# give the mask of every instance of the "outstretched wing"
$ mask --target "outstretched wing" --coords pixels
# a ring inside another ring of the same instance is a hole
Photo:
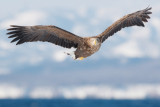
[[[109,36],[111,36],[115,33],[119,31],[123,28],[133,26],[137,25],[135,26],[140,26],[144,27],[144,23],[142,22],[148,22],[147,19],[150,19],[149,14],[152,14],[152,12],[148,11],[152,9],[153,8],[146,8],[146,9],[135,12],[136,13],[129,14],[120,19],[113,24],[102,33],[96,37],[99,37],[103,43]]]
[[[6,29],[10,32],[6,33],[10,35],[9,38],[15,38],[10,42],[17,42],[17,45],[20,44],[27,42],[41,41],[44,42],[50,42],[57,45],[67,48],[69,48],[73,47],[77,48],[78,45],[82,42],[83,38],[80,37],[73,34],[69,32],[59,28],[55,26],[39,26],[41,25],[37,26],[21,26],[11,25],[11,27],[12,28]]]

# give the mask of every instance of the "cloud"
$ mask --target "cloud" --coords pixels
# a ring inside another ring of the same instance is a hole
[[[101,26],[105,25],[106,26],[107,25],[108,27],[110,25],[119,19],[119,18],[123,17],[124,13],[122,16],[122,10],[119,10],[119,12],[115,14],[114,13],[118,10],[111,7],[99,7],[101,8],[97,8],[93,11],[94,15],[90,18],[89,22],[90,20],[90,24],[94,25],[95,27],[95,25],[98,26],[98,25]],[[107,23],[108,20],[110,22],[109,25]],[[106,11],[108,10],[113,10],[111,11]]]
[[[10,43],[3,40],[0,40],[0,57],[7,57],[7,55],[11,52],[15,50],[15,46],[12,46]]]
[[[139,58],[143,56],[143,54],[140,49],[136,41],[128,41],[126,42],[121,44],[113,49],[113,51],[114,55],[120,57],[120,56],[130,58]]]
[[[43,88],[39,87],[41,88],[36,88],[31,91],[29,96],[31,96],[29,97],[35,99],[38,98],[38,99],[41,98],[50,99],[54,97],[53,89],[47,88],[41,87]]]
[[[82,36],[89,36],[89,32],[87,31],[88,29],[88,27],[84,25],[80,24],[76,24],[78,25],[73,26],[72,32],[77,35]]]
[[[156,17],[153,17],[151,21],[151,23],[154,27],[155,28],[159,38],[160,39],[159,35],[160,33],[160,29],[159,31],[160,25],[160,18]]]
[[[160,49],[158,45],[159,44],[159,40],[156,34],[153,38],[153,32],[151,32],[153,28],[146,26],[145,28],[139,27],[134,27],[130,28],[130,31],[125,31],[123,28],[122,31],[124,31],[116,34],[120,37],[114,37],[114,39],[112,39],[113,43],[116,41],[116,43],[115,45],[111,45],[112,48],[109,48],[108,53],[114,53],[108,56],[114,58],[119,58],[123,57],[128,58],[159,58],[160,56]],[[156,23],[158,21],[157,19]]]
[[[30,53],[30,55],[24,56],[19,56],[17,59],[17,63],[28,63],[32,65],[35,65],[43,61],[43,57],[39,55],[36,55],[39,53],[35,54],[35,55]]]
[[[5,40],[0,40],[0,49],[7,50],[13,50],[15,47],[8,42],[4,41]]]
[[[77,14],[81,17],[86,17],[87,16],[88,8],[85,7],[81,7],[77,9]]]
[[[66,18],[67,18],[72,21],[74,21],[74,20],[76,16],[72,13],[68,13],[67,15],[66,13]]]
[[[53,60],[58,62],[62,62],[66,60],[67,56],[64,52],[65,51],[61,50],[59,51],[54,51],[53,54],[52,58]]]
[[[0,71],[0,75],[7,75],[11,73],[9,69],[3,68],[1,66]]]
[[[11,85],[5,84],[2,85],[1,83],[0,88],[0,99],[5,99],[9,98],[14,99],[23,97],[25,92],[24,88],[18,87],[19,86],[14,86],[10,84]]]
[[[146,97],[146,95],[149,90],[147,89],[142,89],[146,86],[138,87],[137,89],[137,86],[133,86],[132,89],[130,86],[123,89],[119,88],[117,88],[106,86],[83,86],[85,87],[81,86],[83,87],[77,87],[69,89],[65,89],[62,91],[64,98],[69,99],[85,99],[89,98],[106,99],[145,99]]]
[[[136,27],[129,28],[131,29],[131,32],[128,32],[128,37],[127,35],[128,38],[126,39],[133,39],[139,42],[139,41],[143,42],[144,41],[150,41],[151,33],[151,28],[150,28],[147,26],[143,28],[144,27],[140,27],[136,26]],[[148,25],[147,23],[146,25]]]
[[[45,18],[46,18],[46,14],[42,12],[38,11],[27,11],[16,15],[10,19],[8,19],[2,22],[0,25],[1,28],[7,28],[11,25],[33,25],[37,24]]]
[[[136,85],[126,86],[122,88],[115,87],[102,85],[98,86],[89,85],[87,86],[79,86],[75,87],[61,88],[57,89],[60,94],[59,96],[62,96],[67,99],[83,99],[92,98],[109,99],[144,99],[148,97],[160,97],[160,90],[159,92],[160,86],[158,85],[146,85],[140,84],[142,85]]]
[[[49,87],[43,87],[25,88],[9,84],[3,84],[1,85],[0,86],[0,97],[1,99],[8,98],[14,98],[12,99],[21,98],[26,98],[24,97],[30,98],[37,99],[41,98],[46,99],[60,98],[71,99],[86,99],[90,98],[101,99],[132,99],[132,100],[151,98],[160,98],[160,86],[159,84],[155,85],[147,84],[129,85],[120,87],[109,86],[105,85],[92,85],[69,87],[55,87],[57,88]]]

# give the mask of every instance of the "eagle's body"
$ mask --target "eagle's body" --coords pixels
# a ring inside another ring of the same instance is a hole
[[[81,57],[85,58],[92,55],[93,54],[99,50],[101,45],[101,41],[99,40],[97,39],[99,38],[84,38],[84,39],[81,45],[80,44],[75,52],[75,59],[79,58],[83,58]]]
[[[129,14],[123,17],[117,21],[100,34],[96,36],[90,37],[81,37],[62,29],[55,26],[44,26],[40,25],[36,26],[23,26],[11,25],[11,28],[8,29],[10,32],[6,34],[12,35],[8,37],[10,38],[14,38],[11,42],[19,41],[17,43],[17,44],[21,44],[27,42],[32,42],[36,41],[49,42],[53,43],[53,44],[61,46],[65,48],[73,48],[71,47],[77,48],[75,52],[74,50],[74,59],[82,59],[92,55],[100,49],[102,43],[109,37],[123,28],[133,26],[140,26],[144,27],[144,23],[142,22],[148,22],[147,19],[150,19],[149,14],[153,13],[151,11],[150,13],[151,8],[147,8],[145,9],[140,11],[134,12],[136,13]],[[71,55],[70,53],[67,54]]]

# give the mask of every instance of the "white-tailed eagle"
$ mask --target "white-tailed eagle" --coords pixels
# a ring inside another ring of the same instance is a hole
[[[10,42],[17,42],[17,45],[27,42],[34,42],[38,41],[47,42],[53,43],[53,44],[61,46],[65,48],[70,48],[72,47],[77,48],[74,52],[74,59],[82,59],[92,55],[92,54],[96,52],[100,49],[101,45],[107,38],[111,36],[115,33],[119,31],[123,28],[133,26],[140,26],[144,27],[144,23],[142,22],[149,22],[146,20],[150,18],[149,14],[151,14],[151,8],[148,7],[148,8],[127,15],[123,17],[114,23],[103,32],[100,34],[96,36],[88,37],[81,37],[62,29],[55,26],[44,26],[40,25],[36,26],[22,26],[12,25],[10,26],[12,27],[7,30],[10,32],[6,33],[10,35],[9,38],[15,38]]]

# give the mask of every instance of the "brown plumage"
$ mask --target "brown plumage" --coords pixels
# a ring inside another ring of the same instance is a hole
[[[81,59],[89,56],[98,51],[101,45],[107,38],[111,36],[115,33],[119,31],[123,28],[133,26],[140,26],[144,27],[144,23],[142,22],[149,22],[146,20],[150,18],[149,14],[153,13],[151,11],[150,13],[151,8],[146,8],[146,9],[135,12],[136,13],[129,14],[123,17],[117,21],[104,31],[104,32],[97,36],[89,37],[80,37],[74,34],[64,30],[55,26],[40,26],[42,25],[34,26],[23,26],[11,25],[11,28],[7,29],[10,31],[6,34],[10,34],[9,38],[15,38],[10,42],[17,42],[17,45],[20,44],[27,42],[41,41],[44,42],[50,42],[57,45],[67,48],[71,48],[72,47],[77,48],[75,52],[74,53],[75,56],[73,57],[76,59],[80,58]]]

